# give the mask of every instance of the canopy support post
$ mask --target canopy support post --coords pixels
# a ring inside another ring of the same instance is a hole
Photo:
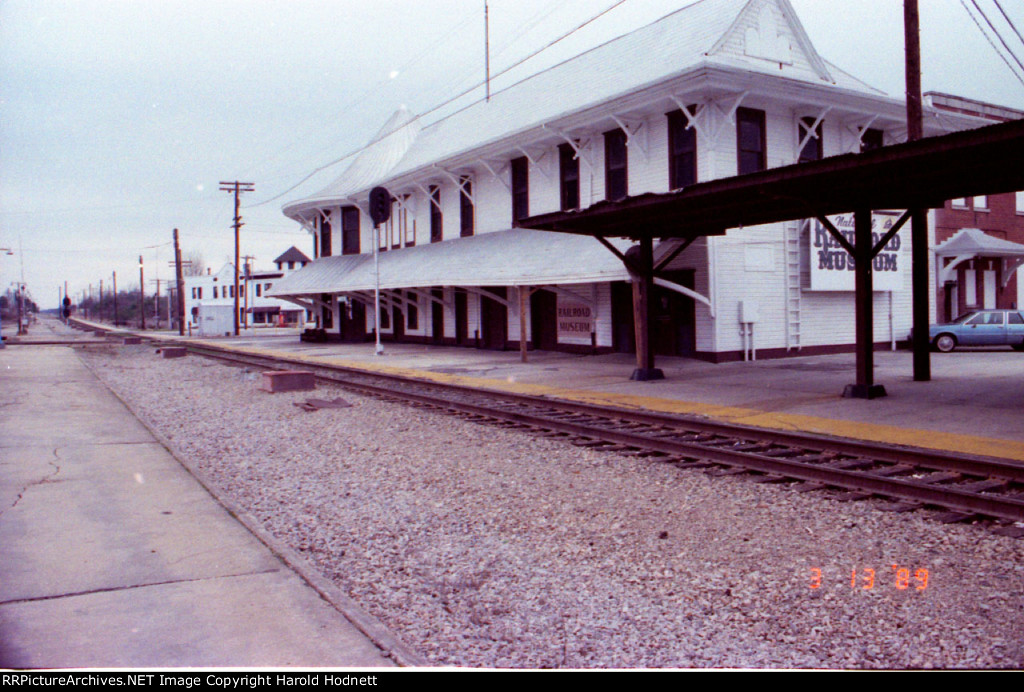
[[[633,286],[634,316],[636,343],[637,366],[630,379],[634,381],[649,381],[665,379],[663,371],[655,367],[654,343],[650,338],[650,327],[652,320],[652,306],[651,297],[653,289],[653,239],[649,235],[640,239],[639,251],[639,276],[634,277]]]
[[[847,398],[875,399],[886,396],[885,386],[874,384],[874,373],[873,350],[874,345],[873,332],[872,216],[869,208],[858,208],[855,212],[855,240],[854,244],[855,270],[856,346],[856,383],[846,386],[843,396]]]

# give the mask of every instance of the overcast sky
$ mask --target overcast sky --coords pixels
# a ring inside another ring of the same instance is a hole
[[[243,254],[254,255],[256,267],[265,267],[292,244],[310,255],[311,238],[280,213],[281,205],[325,187],[345,169],[346,161],[328,168],[292,191],[285,192],[312,171],[362,146],[400,104],[420,114],[480,81],[483,75],[483,0],[76,0],[0,0],[0,247],[11,247],[16,255],[0,254],[0,288],[24,276],[32,295],[44,307],[56,306],[59,286],[67,279],[73,297],[117,271],[119,288],[138,285],[138,255],[144,255],[147,280],[172,278],[171,229],[180,228],[184,252],[197,251],[215,271],[233,256],[232,198],[218,189],[218,180],[255,182],[256,191],[243,196]],[[814,45],[827,60],[895,97],[903,93],[902,0],[791,0]],[[923,87],[1024,109],[1024,87],[977,29],[960,0],[921,0]],[[612,0],[490,0],[492,72],[496,72],[614,4]],[[520,77],[690,4],[689,0],[628,0],[509,76]],[[999,0],[1018,28],[1024,32],[1024,0]],[[994,22],[1002,19],[994,0],[976,0]],[[1023,60],[1024,46],[1003,21],[1004,35]]]

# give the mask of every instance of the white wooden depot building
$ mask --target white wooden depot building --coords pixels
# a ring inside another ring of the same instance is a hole
[[[524,337],[532,348],[591,351],[634,350],[630,275],[621,261],[594,238],[516,228],[517,219],[559,210],[584,209],[607,200],[680,189],[692,184],[905,141],[905,105],[823,59],[812,45],[788,0],[699,0],[655,22],[537,74],[442,119],[427,122],[399,108],[337,181],[314,195],[288,203],[283,212],[313,234],[317,257],[310,265],[275,282],[268,295],[286,299],[313,310],[323,328],[348,340],[372,338],[375,233],[367,211],[370,189],[383,185],[392,195],[391,219],[382,227],[378,246],[383,338],[495,348],[517,348]],[[715,361],[850,349],[854,346],[853,274],[843,252],[815,220],[730,230],[724,235],[700,238],[670,261],[656,292],[651,337],[659,354],[691,356]],[[875,342],[904,341],[911,326],[910,229],[895,237],[875,262]],[[925,135],[930,136],[985,124],[969,116],[925,108]],[[655,247],[655,259],[668,257],[680,242],[672,239]],[[874,219],[879,232],[895,217],[879,212]],[[622,251],[631,245],[626,239],[611,241]],[[832,218],[841,231],[853,220]]]

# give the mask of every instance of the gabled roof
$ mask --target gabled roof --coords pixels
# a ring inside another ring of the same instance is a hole
[[[1005,240],[988,234],[978,228],[963,228],[950,238],[937,246],[935,250],[936,255],[942,257],[968,255],[991,257],[1024,257],[1024,245]]]
[[[291,262],[309,262],[310,258],[303,253],[294,246],[292,246],[273,261],[276,264]]]
[[[710,67],[774,76],[821,86],[833,86],[878,98],[880,92],[828,65],[814,49],[788,0],[699,0],[644,27],[607,42],[492,94],[489,101],[479,101],[424,128],[405,110],[404,120],[397,112],[346,172],[334,183],[311,197],[285,205],[285,214],[294,215],[315,202],[344,200],[375,185],[431,166],[447,159],[538,129],[564,118]]]
[[[419,133],[420,129],[420,121],[403,105],[395,112],[367,144],[341,176],[325,188],[303,201],[345,199],[358,192],[370,188],[373,184],[383,180],[407,152]]]

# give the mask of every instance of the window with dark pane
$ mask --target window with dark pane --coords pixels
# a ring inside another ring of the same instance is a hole
[[[465,237],[474,235],[474,207],[472,199],[472,183],[468,176],[462,176],[460,179],[460,236]]]
[[[736,113],[737,127],[738,171],[740,175],[758,172],[766,169],[765,123],[765,111],[743,108],[739,108]]]
[[[823,156],[822,122],[815,123],[816,118],[806,117],[802,117],[798,129],[798,135],[801,141],[806,140],[801,150],[797,161],[801,163],[820,160]]]
[[[332,253],[331,234],[332,230],[332,226],[328,215],[321,214],[320,219],[320,257],[329,257]]]
[[[614,201],[624,199],[628,193],[627,154],[627,139],[625,133],[620,129],[604,133],[605,147],[605,167],[606,199]]]
[[[513,225],[520,220],[529,216],[528,160],[524,157],[511,160],[512,215]]]
[[[689,126],[683,111],[677,110],[667,114],[669,143],[669,187],[673,190],[682,188],[695,184],[697,180],[697,156],[696,129]],[[691,112],[695,110],[695,106],[690,108]]]
[[[441,209],[441,193],[440,186],[436,185],[432,185],[429,189],[430,195],[430,238],[431,242],[440,242],[443,237],[443,219]]]
[[[569,143],[559,145],[559,164],[561,211],[579,209],[580,203],[580,173],[579,160],[574,149]]]
[[[861,141],[861,153],[874,150],[881,148],[884,144],[884,131],[879,129],[869,128],[863,134]]]
[[[360,213],[357,207],[350,206],[342,208],[341,212],[342,222],[342,249],[344,255],[355,254],[360,254]]]

